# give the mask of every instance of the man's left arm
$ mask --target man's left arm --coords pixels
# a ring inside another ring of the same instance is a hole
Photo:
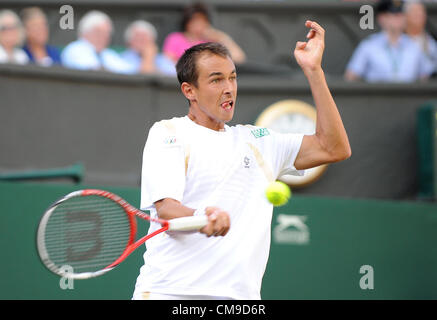
[[[325,44],[324,39],[325,30],[318,24],[312,21],[306,21],[306,26],[311,29],[307,34],[308,42],[297,42],[294,54],[298,63],[302,69],[309,83],[317,111],[316,131],[314,135],[308,135],[304,136],[299,153],[296,158],[294,165],[296,169],[306,169],[325,164],[345,160],[351,156],[351,150],[347,134],[338,110],[327,84],[321,65],[324,48]]]

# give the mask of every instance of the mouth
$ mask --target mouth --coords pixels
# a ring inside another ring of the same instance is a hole
[[[234,101],[232,100],[228,100],[223,102],[222,102],[220,106],[225,110],[228,111],[232,110],[234,105]]]

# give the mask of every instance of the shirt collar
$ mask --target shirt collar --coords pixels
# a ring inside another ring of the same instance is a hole
[[[398,40],[398,44],[397,44],[396,48],[401,48],[405,46],[405,44],[408,40],[407,41],[408,36],[403,33],[404,34],[401,34]],[[386,47],[390,46],[390,44],[387,33],[383,31],[382,33],[381,31],[381,40],[384,44]]]

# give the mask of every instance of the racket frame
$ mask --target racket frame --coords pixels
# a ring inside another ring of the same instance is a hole
[[[47,209],[40,221],[37,232],[37,248],[40,258],[45,266],[51,271],[60,276],[73,279],[86,279],[99,276],[113,269],[136,249],[146,241],[152,237],[169,229],[170,226],[169,221],[157,218],[153,218],[129,204],[127,201],[111,192],[95,189],[84,189],[69,193],[58,200]],[[92,272],[72,273],[68,271],[67,267],[65,271],[62,265],[60,269],[50,258],[45,245],[45,232],[48,221],[55,209],[64,202],[69,199],[82,196],[93,196],[93,195],[107,198],[113,201],[122,207],[127,215],[130,227],[130,235],[125,249],[121,255],[111,264],[100,270]],[[151,222],[158,222],[162,227],[152,233],[145,236],[136,241],[137,225],[136,216]]]

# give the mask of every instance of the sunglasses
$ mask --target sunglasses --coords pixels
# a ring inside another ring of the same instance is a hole
[[[8,25],[0,26],[0,31],[7,31],[14,30],[19,28],[19,25],[17,24],[13,24],[15,25]]]

